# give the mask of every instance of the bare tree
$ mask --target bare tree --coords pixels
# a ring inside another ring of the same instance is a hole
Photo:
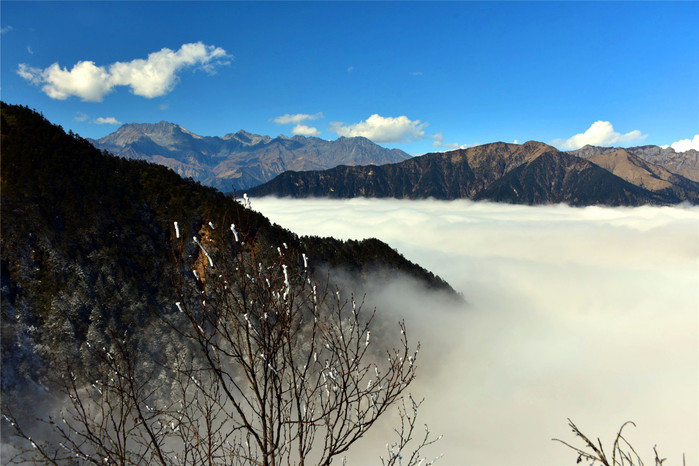
[[[108,347],[97,348],[87,343],[95,357],[95,368],[88,373],[77,374],[70,370],[59,381],[60,390],[67,396],[67,408],[60,411],[59,416],[38,420],[51,428],[51,440],[34,439],[23,428],[9,407],[3,405],[3,417],[13,428],[15,434],[30,443],[31,449],[18,452],[8,463],[41,462],[53,464],[79,463],[102,464],[169,464],[163,448],[166,437],[164,426],[160,421],[167,412],[153,408],[160,398],[149,374],[144,373],[125,337],[117,338],[112,335],[112,344]]]
[[[428,429],[412,445],[419,403],[403,395],[415,376],[419,345],[411,347],[403,321],[398,323],[394,335],[381,335],[381,342],[395,342],[382,349],[370,332],[376,311],[368,312],[352,297],[343,300],[338,289],[331,293],[326,281],[318,284],[310,274],[306,256],[292,251],[286,244],[266,248],[248,240],[233,226],[217,229],[210,223],[189,241],[178,236],[173,242],[174,285],[179,294],[170,312],[161,312],[161,316],[182,342],[182,354],[168,357],[157,376],[142,369],[125,339],[113,339],[112,348],[99,351],[101,379],[84,388],[71,376],[66,390],[71,401],[60,423],[49,420],[60,436],[63,453],[47,444],[39,445],[20,429],[11,413],[6,418],[15,424],[15,432],[38,447],[29,456],[56,464],[74,458],[99,464],[187,464],[326,465],[347,452],[391,406],[399,407],[400,427],[395,429],[397,440],[388,445],[388,456],[380,460],[387,465],[415,465],[424,461],[420,450],[435,442]]]
[[[579,448],[559,439],[552,439],[563,444],[577,453],[577,463],[588,460],[590,465],[599,464],[605,466],[643,466],[644,464],[640,456],[629,441],[624,437],[623,432],[626,427],[630,425],[635,426],[633,422],[629,421],[625,422],[620,428],[617,433],[611,449],[611,458],[605,451],[602,443],[599,437],[595,443],[584,434],[580,430],[569,418],[568,421],[569,425],[576,437],[580,438],[583,442],[583,446]],[[661,458],[655,446],[653,448],[655,466],[662,466],[667,459]]]

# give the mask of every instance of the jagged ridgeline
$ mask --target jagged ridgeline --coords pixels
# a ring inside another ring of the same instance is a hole
[[[96,149],[90,142],[53,124],[29,108],[2,103],[2,387],[4,395],[21,389],[24,383],[43,381],[50,365],[60,361],[77,366],[86,363],[83,349],[86,341],[100,341],[110,335],[150,328],[149,338],[158,339],[155,311],[172,308],[175,300],[170,278],[171,248],[175,232],[173,222],[177,221],[181,236],[190,240],[208,227],[210,221],[225,230],[233,224],[244,240],[261,254],[274,253],[284,243],[299,256],[307,254],[310,268],[324,277],[326,266],[339,267],[365,277],[378,270],[387,275],[400,271],[429,286],[456,294],[447,283],[411,262],[379,240],[341,242],[332,238],[300,237],[276,225],[234,199],[189,179],[184,179],[168,168],[137,160],[126,160]]]

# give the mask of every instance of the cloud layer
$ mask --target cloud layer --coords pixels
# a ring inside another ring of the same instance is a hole
[[[79,61],[69,70],[55,63],[44,69],[31,67],[26,64],[20,64],[17,73],[32,84],[43,86],[41,90],[53,99],[64,100],[72,96],[80,97],[83,101],[99,102],[117,86],[128,86],[134,94],[148,98],[153,98],[167,94],[176,86],[179,72],[188,67],[197,67],[212,73],[215,67],[227,63],[229,57],[224,49],[197,42],[182,45],[176,52],[168,48],[149,54],[147,59],[136,59],[129,62],[117,62],[107,66],[97,66],[93,61]]]
[[[635,141],[639,141],[648,137],[638,130],[634,130],[624,134],[619,133],[615,131],[612,124],[608,121],[596,121],[583,133],[577,134],[565,140],[561,139],[554,140],[551,144],[565,150],[573,150],[578,149],[586,145],[603,146],[611,146]]]
[[[588,435],[601,438],[606,447],[623,421],[634,420],[638,427],[627,430],[627,437],[649,464],[654,444],[671,464],[681,464],[683,451],[690,464],[699,457],[696,439],[699,434],[699,373],[697,293],[699,286],[699,208],[664,207],[616,208],[528,207],[485,203],[357,199],[342,201],[316,200],[253,199],[253,207],[293,232],[351,238],[379,237],[410,259],[443,277],[464,294],[469,303],[465,308],[450,309],[429,293],[403,281],[376,284],[384,293],[372,296],[372,304],[391,322],[404,316],[411,336],[422,343],[418,381],[411,389],[417,397],[427,397],[418,423],[427,422],[434,433],[445,434],[432,453],[445,452],[444,464],[511,465],[573,464],[577,455],[549,439],[556,437],[575,443],[565,421],[570,416]],[[389,425],[380,425],[358,448],[369,456],[350,456],[348,464],[372,464],[391,436]]]
[[[371,140],[376,143],[388,143],[409,142],[418,140],[423,138],[425,134],[424,128],[428,123],[423,123],[418,120],[411,120],[405,116],[391,117],[383,117],[377,114],[374,114],[365,120],[355,124],[346,125],[342,122],[330,122],[330,130],[341,136],[350,137],[355,137],[360,136]]]

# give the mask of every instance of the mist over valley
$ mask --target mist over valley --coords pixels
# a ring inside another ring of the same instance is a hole
[[[697,456],[699,394],[698,311],[699,210],[695,207],[573,208],[564,205],[533,207],[466,201],[409,201],[366,199],[339,200],[255,198],[252,207],[279,224],[304,234],[333,235],[343,238],[379,238],[442,277],[464,295],[467,305],[455,307],[405,281],[381,281],[375,288],[382,290],[371,302],[394,320],[405,316],[411,335],[422,342],[419,378],[410,391],[426,398],[422,420],[443,437],[434,450],[445,453],[444,464],[509,465],[534,464],[571,464],[574,454],[550,438],[571,440],[565,419],[570,418],[593,435],[610,440],[623,422],[631,419],[638,426],[625,433],[643,458],[651,458],[653,444],[674,464],[680,464],[684,452],[690,465]]]

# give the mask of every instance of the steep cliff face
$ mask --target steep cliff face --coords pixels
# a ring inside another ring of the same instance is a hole
[[[282,136],[274,138],[241,131],[220,137],[206,137],[197,135],[178,125],[166,122],[153,124],[126,124],[113,133],[93,142],[99,148],[123,157],[146,160],[171,168],[183,176],[189,177],[225,192],[244,189],[264,183],[286,170],[320,170],[342,165],[359,165],[391,163],[409,159],[408,154],[396,149],[390,150],[377,145],[365,138],[358,137],[348,138],[342,137],[335,141],[328,141],[313,137],[295,136],[291,138]]]
[[[652,191],[636,185],[593,163],[539,142],[531,141],[521,145],[500,143],[488,144],[463,150],[429,154],[394,164],[364,167],[338,167],[324,171],[300,172],[286,172],[268,183],[249,190],[249,194],[254,196],[271,195],[300,197],[319,196],[346,198],[362,196],[375,197],[456,199],[461,198],[532,204],[565,202],[574,205],[602,204],[615,205],[630,205],[675,203],[684,200],[695,201],[699,188],[690,183],[680,189]]]

